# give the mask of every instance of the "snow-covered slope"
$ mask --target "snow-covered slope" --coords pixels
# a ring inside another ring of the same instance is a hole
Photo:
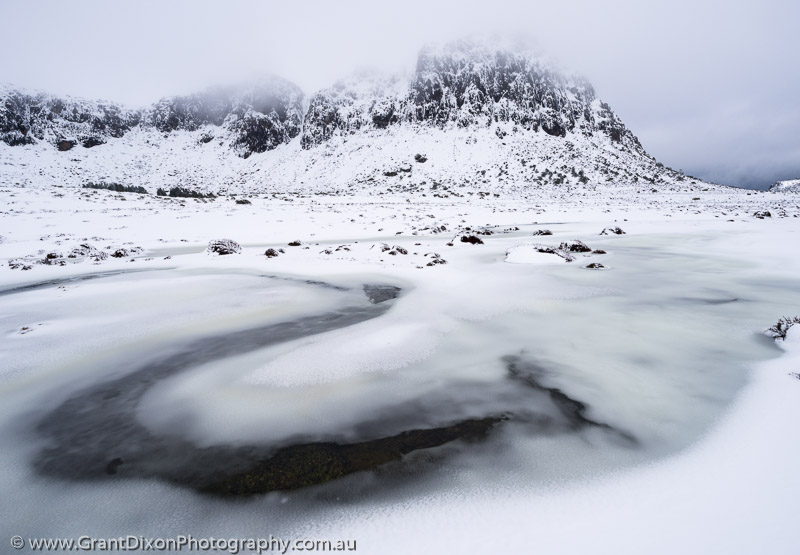
[[[29,94],[7,87],[0,90],[0,176],[6,184],[56,184],[78,186],[92,180],[155,188],[179,186],[218,193],[244,191],[361,191],[377,194],[388,190],[440,194],[524,190],[546,187],[620,184],[688,189],[710,187],[655,162],[607,104],[598,99],[588,81],[562,73],[533,55],[480,42],[461,41],[443,47],[422,49],[413,74],[389,76],[361,72],[311,96],[305,108],[301,90],[290,82],[273,77],[246,86],[211,89],[195,95],[167,98],[144,110],[131,110],[109,103],[57,98],[43,93]]]
[[[794,179],[790,180],[786,180],[778,181],[771,186],[770,185],[769,191],[778,192],[783,192],[800,193],[800,179]]]

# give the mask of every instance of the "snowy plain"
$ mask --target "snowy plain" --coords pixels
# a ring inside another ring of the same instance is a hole
[[[3,532],[28,537],[171,535],[357,539],[359,552],[648,553],[797,553],[794,521],[800,510],[797,433],[800,357],[800,338],[793,328],[785,342],[775,342],[762,332],[782,316],[793,316],[800,306],[799,200],[793,194],[750,192],[719,187],[642,188],[611,185],[584,190],[510,188],[499,195],[427,196],[266,192],[197,200],[16,183],[11,177],[0,188],[2,227],[0,231],[0,459]],[[513,415],[484,442],[444,445],[433,454],[415,453],[387,469],[352,475],[330,484],[230,501],[151,479],[66,480],[36,472],[34,463],[48,444],[36,428],[49,411],[85,388],[127,374],[138,364],[193,338],[350,306],[365,282],[394,285],[403,291],[388,311],[369,321],[218,360],[163,379],[142,395],[134,414],[139,424],[156,436],[180,436],[199,446],[312,438],[347,441],[504,411]],[[539,392],[528,392],[508,376],[508,356],[542,370],[541,379],[587,405],[590,419],[608,426],[572,430]],[[529,250],[576,239],[606,254],[576,253],[574,261]],[[241,255],[217,256],[205,252],[209,240],[231,237],[243,246]],[[97,261],[67,254],[84,243],[109,254],[124,248],[134,254]],[[480,230],[483,245],[460,242]],[[625,235],[599,235],[609,226],[620,226]],[[52,253],[66,265],[38,263]],[[263,256],[268,247],[285,251],[273,258]],[[602,262],[603,271],[584,267]]]

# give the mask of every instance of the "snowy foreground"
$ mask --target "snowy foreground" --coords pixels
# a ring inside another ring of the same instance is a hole
[[[797,553],[795,517],[800,513],[800,445],[796,440],[800,408],[800,330],[792,327],[785,341],[774,341],[763,332],[780,317],[800,315],[800,201],[790,194],[727,190],[655,192],[615,187],[567,194],[467,195],[461,198],[271,194],[196,200],[60,187],[4,187],[0,191],[0,506],[3,538],[111,538],[125,535],[354,540],[360,553]],[[503,416],[484,439],[452,442],[323,485],[233,499],[198,492],[181,473],[201,453],[230,453],[232,448],[320,441],[353,443],[466,420]],[[229,337],[347,311],[366,315],[344,326],[242,349],[153,378],[135,394],[103,384],[130,384],[129,376],[202,345],[202,338]],[[366,284],[400,288],[399,296],[373,309],[361,289]],[[241,253],[221,256],[205,251],[209,241],[224,237],[242,244]],[[111,423],[127,418],[131,437],[113,437]],[[585,410],[566,411],[553,392],[559,391]],[[592,251],[569,250],[576,240]]]

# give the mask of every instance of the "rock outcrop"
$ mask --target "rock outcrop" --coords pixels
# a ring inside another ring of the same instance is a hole
[[[194,95],[165,98],[145,110],[131,110],[112,103],[67,98],[63,99],[43,93],[27,94],[7,87],[0,92],[0,140],[11,146],[30,144],[43,141],[53,144],[58,150],[67,151],[78,145],[90,148],[121,137],[135,128],[152,128],[163,133],[182,131],[193,132],[209,127],[220,129],[205,132],[198,142],[207,143],[218,135],[229,143],[230,148],[240,157],[246,158],[255,153],[262,153],[287,143],[300,134],[303,117],[303,93],[296,85],[276,77],[268,77],[246,87],[232,88],[216,88]]]

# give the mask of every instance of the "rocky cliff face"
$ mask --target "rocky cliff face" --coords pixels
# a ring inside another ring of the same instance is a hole
[[[303,92],[291,82],[275,77],[269,77],[243,88],[214,88],[200,94],[163,99],[145,112],[144,121],[160,131],[167,133],[177,130],[195,131],[205,126],[222,127],[219,134],[227,140],[231,148],[241,157],[246,158],[255,153],[262,153],[287,143],[300,134],[303,120]],[[199,141],[208,142],[215,137],[215,132],[211,130],[204,133]]]
[[[348,136],[363,130],[377,128],[385,128],[391,118],[395,105],[407,94],[408,82],[398,76],[390,78],[374,72],[361,72],[339,81],[331,87],[312,95],[305,117],[301,142],[302,148],[307,149],[317,146],[336,136]]]
[[[60,150],[69,150],[75,146],[90,148],[121,137],[135,128],[153,128],[163,133],[179,131],[197,131],[207,126],[213,128],[204,132],[199,141],[208,143],[218,133],[240,157],[246,158],[254,153],[261,153],[288,142],[300,134],[303,117],[303,94],[297,86],[285,80],[277,78],[266,78],[247,87],[211,89],[203,93],[186,96],[165,98],[145,110],[131,110],[112,103],[60,98],[42,93],[28,94],[8,88],[0,90],[0,140],[11,146],[29,144],[44,141],[52,144]]]
[[[555,136],[565,136],[567,131],[574,131],[582,119],[591,120],[590,106],[595,97],[593,88],[585,81],[564,77],[525,55],[506,50],[491,50],[482,45],[464,42],[442,50],[424,50],[419,57],[416,74],[411,84],[410,97],[411,119],[441,126],[453,123],[462,127],[473,125],[490,125],[495,122],[512,122],[529,131],[542,131]]]
[[[586,136],[603,135],[624,148],[645,154],[638,140],[624,125],[607,104],[598,100],[591,85],[583,79],[562,74],[527,54],[468,41],[461,41],[439,48],[427,48],[420,53],[415,72],[403,87],[396,81],[380,81],[373,77],[365,88],[363,79],[346,80],[313,96],[304,124],[302,148],[312,148],[337,135],[347,136],[365,128],[383,129],[394,125],[415,124],[440,128],[455,127],[491,127],[497,124],[511,123],[513,131],[541,133],[564,138],[568,133]],[[501,135],[509,132],[504,124],[496,131]]]
[[[61,150],[67,150],[77,145],[89,148],[105,143],[110,138],[118,138],[140,123],[141,117],[139,112],[127,109],[112,103],[59,98],[43,93],[27,94],[8,88],[0,89],[0,140],[11,146],[31,144],[41,141],[49,142]]]

